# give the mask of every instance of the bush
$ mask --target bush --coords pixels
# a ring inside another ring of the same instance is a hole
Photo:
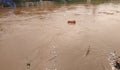
[[[15,2],[24,2],[26,0],[12,0]]]
[[[86,2],[86,0],[54,0],[55,2],[62,3],[66,3],[64,2],[70,3],[81,2]]]

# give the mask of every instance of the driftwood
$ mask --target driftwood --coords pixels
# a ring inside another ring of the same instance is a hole
[[[119,57],[115,51],[111,53],[110,52],[109,58],[108,58],[110,66],[111,66],[112,70],[120,70],[120,55]]]

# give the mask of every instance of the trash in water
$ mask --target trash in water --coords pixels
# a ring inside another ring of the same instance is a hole
[[[76,24],[76,21],[74,20],[68,20],[68,24]]]
[[[29,63],[27,63],[26,67],[27,65],[27,69],[30,69],[31,64]]]

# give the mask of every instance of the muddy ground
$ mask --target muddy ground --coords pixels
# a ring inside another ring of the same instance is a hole
[[[42,11],[36,8],[33,8],[29,10],[31,11],[17,9],[17,11],[15,10],[10,10],[1,14],[0,19],[0,70],[111,70],[111,68],[108,61],[108,54],[114,50],[118,52],[119,55],[120,51],[120,4],[104,3],[106,4],[94,5],[87,5],[81,4],[73,5],[65,6],[67,5],[60,6],[51,10],[46,9],[42,10]],[[75,20],[77,24],[67,24],[68,20]]]

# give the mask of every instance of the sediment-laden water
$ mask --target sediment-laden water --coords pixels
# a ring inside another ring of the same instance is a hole
[[[113,50],[117,51],[119,56],[120,50],[119,51],[120,39],[120,23],[119,25],[120,19],[120,4],[118,3],[104,3],[100,4],[73,4],[65,5],[67,4],[61,5],[52,5],[41,7],[20,8],[14,9],[3,9],[1,10],[0,23],[0,70],[111,70],[111,68],[108,61],[108,54]],[[73,24],[68,24],[68,21],[73,21],[73,20],[77,22]]]

